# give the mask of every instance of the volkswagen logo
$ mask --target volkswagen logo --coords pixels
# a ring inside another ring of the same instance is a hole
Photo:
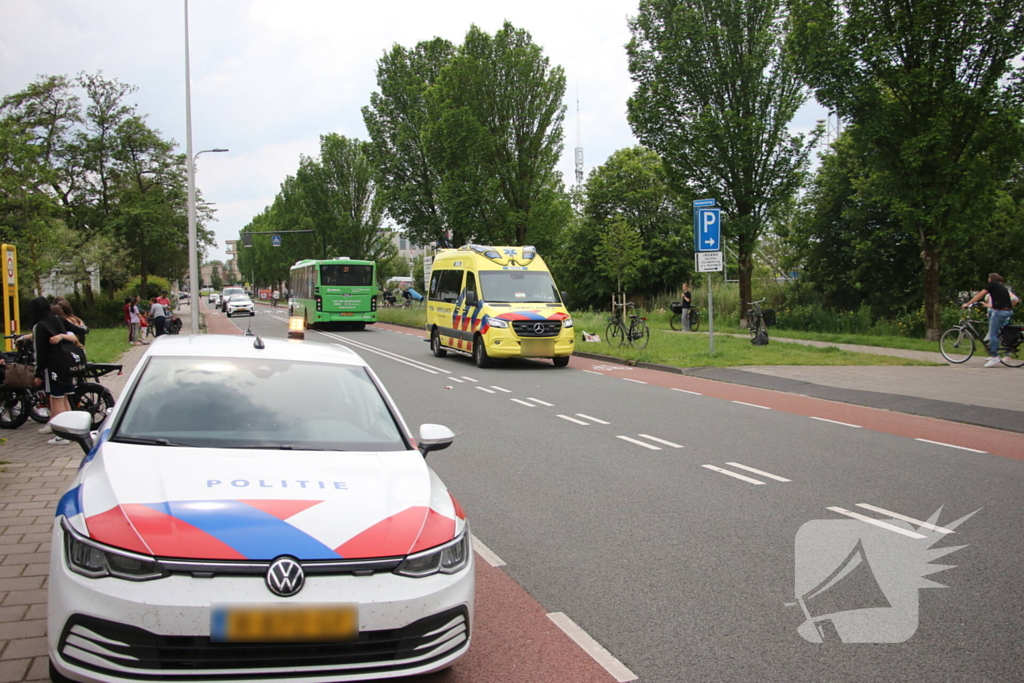
[[[271,563],[265,578],[266,584],[269,590],[276,595],[283,597],[289,597],[298,593],[304,585],[304,572],[299,562],[290,557],[279,557]]]
[[[542,335],[546,329],[544,323],[536,323],[533,328],[534,333],[538,335]]]

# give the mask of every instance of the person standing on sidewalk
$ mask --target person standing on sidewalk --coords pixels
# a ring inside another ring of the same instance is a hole
[[[684,282],[682,285],[682,294],[681,305],[682,309],[681,313],[682,323],[682,330],[686,332],[691,332],[690,314],[691,308],[692,294],[690,291],[688,283]]]
[[[275,308],[277,307],[280,296],[280,292],[276,289],[274,289],[271,296],[272,303],[272,307]]]
[[[152,321],[152,325],[156,338],[166,333],[166,321],[167,313],[165,308],[156,296],[151,299],[150,311],[149,311]]]
[[[1000,363],[998,353],[1001,331],[1012,315],[1012,304],[1009,292],[1003,283],[1003,278],[997,273],[990,273],[986,285],[966,303],[961,306],[965,309],[989,295],[991,299],[991,307],[989,311],[989,334],[988,338],[989,350],[989,358],[983,367],[994,367]]]

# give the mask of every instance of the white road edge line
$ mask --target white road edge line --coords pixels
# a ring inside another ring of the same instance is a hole
[[[987,452],[984,451],[970,448],[956,445],[922,438],[915,438],[915,440],[922,442],[958,449],[967,451],[977,453],[985,454]]]
[[[491,388],[501,392],[508,393],[512,393],[512,391],[498,386],[492,385],[491,384]]]
[[[463,383],[465,382],[461,379],[454,377],[449,376],[448,379],[454,381],[458,383]]]
[[[531,397],[528,397],[528,401],[529,400],[548,407],[554,407],[554,404]]]
[[[557,417],[561,418],[568,421],[584,426],[592,426],[588,423],[562,414],[558,414]]]
[[[827,509],[838,513],[882,528],[916,539],[923,539],[927,536],[915,532],[909,531],[885,522],[854,512],[849,511],[839,507],[832,506]]]
[[[584,372],[591,374],[602,376],[604,376],[604,374],[602,373],[590,370],[581,370]]]
[[[619,683],[627,683],[637,680],[637,676],[562,612],[548,613],[547,617],[599,664]]]
[[[488,388],[484,387],[474,387],[477,389],[490,394],[495,394],[496,392]]]
[[[838,421],[814,416],[810,416],[810,419],[827,422],[839,425],[851,427],[856,428],[862,428],[862,426]]]
[[[632,438],[627,436],[621,435],[617,435],[616,438],[633,443],[635,444],[651,450],[661,450],[661,448]]]
[[[703,395],[702,393],[678,388],[672,388],[672,390],[684,393],[701,396]]]
[[[627,378],[619,378],[625,381],[642,384],[646,384],[648,383],[643,381]]]
[[[474,549],[491,567],[499,567],[507,564],[487,546],[482,542],[476,536],[471,534]]]
[[[735,400],[732,400],[731,402],[742,405],[763,409],[771,410],[770,407],[749,403],[744,402]]]
[[[663,439],[646,434],[639,434],[639,436],[674,448],[683,448],[683,446]]]
[[[760,481],[716,466],[708,464],[704,464],[702,467],[739,479],[755,485],[765,485],[765,482]]]
[[[479,381],[475,379],[467,376],[462,376],[461,375],[462,379],[472,382],[477,382]]]
[[[867,504],[858,503],[856,506],[886,515],[912,523],[919,527],[927,528],[940,533],[947,534],[951,534],[956,533],[951,529],[939,526],[907,516],[882,508]]]
[[[510,401],[519,403],[520,404],[528,407],[535,408],[536,406],[526,401],[516,398],[510,398]]]
[[[605,425],[609,425],[611,423],[598,418],[597,418],[581,413],[577,413],[576,416],[601,424]]]
[[[776,475],[751,467],[735,462],[727,462],[726,464],[763,476],[782,482],[791,482],[791,480],[780,476]]]

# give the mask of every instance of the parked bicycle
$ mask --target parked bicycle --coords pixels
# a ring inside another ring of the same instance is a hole
[[[760,305],[767,299],[762,299],[751,303],[751,307],[747,312],[747,316],[748,330],[751,336],[751,343],[757,345],[764,345],[768,343],[768,326],[775,324],[775,311],[768,309],[762,309]]]
[[[75,390],[68,398],[71,409],[88,412],[92,417],[94,430],[100,427],[115,403],[112,393],[100,383],[99,378],[114,372],[121,374],[123,366],[116,364],[87,363],[85,370],[74,377]],[[20,427],[30,418],[35,422],[44,423],[49,421],[50,413],[49,398],[41,387],[20,388],[9,386],[0,386],[0,429],[12,429]],[[6,378],[6,364],[34,365],[34,352],[30,339],[16,344],[16,351],[2,353],[5,365],[0,367],[0,385]],[[16,334],[3,339],[17,339]]]
[[[983,308],[982,304],[977,303],[962,311],[960,321],[944,332],[939,339],[940,353],[949,363],[960,364],[970,359],[976,351],[978,345],[984,350],[987,346],[986,338],[988,322],[972,317],[971,311]],[[1024,367],[1024,354],[1021,350],[1021,327],[1017,325],[1006,325],[1001,335],[998,354],[1003,364],[1012,367]]]
[[[700,322],[700,318],[699,311],[695,306],[688,309],[683,309],[680,302],[672,302],[671,305],[672,314],[669,321],[671,329],[678,331],[682,330],[682,314],[683,310],[688,310],[690,326],[690,331],[698,331]]]
[[[614,315],[609,318],[609,324],[606,330],[606,340],[610,345],[617,346],[631,345],[639,349],[643,349],[648,345],[650,337],[650,331],[646,321],[646,317],[631,313],[627,315],[630,321],[627,329],[619,310]],[[629,309],[634,308],[634,303],[615,303],[616,308]]]

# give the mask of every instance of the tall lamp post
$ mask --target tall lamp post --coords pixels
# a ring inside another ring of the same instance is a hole
[[[186,131],[186,152],[188,163],[187,171],[188,187],[188,227],[190,314],[190,334],[199,334],[199,280],[198,247],[196,217],[196,201],[195,170],[197,158],[204,152],[227,152],[227,149],[219,148],[201,151],[193,155],[191,116],[189,37],[188,0],[184,0],[185,36],[185,67]]]

